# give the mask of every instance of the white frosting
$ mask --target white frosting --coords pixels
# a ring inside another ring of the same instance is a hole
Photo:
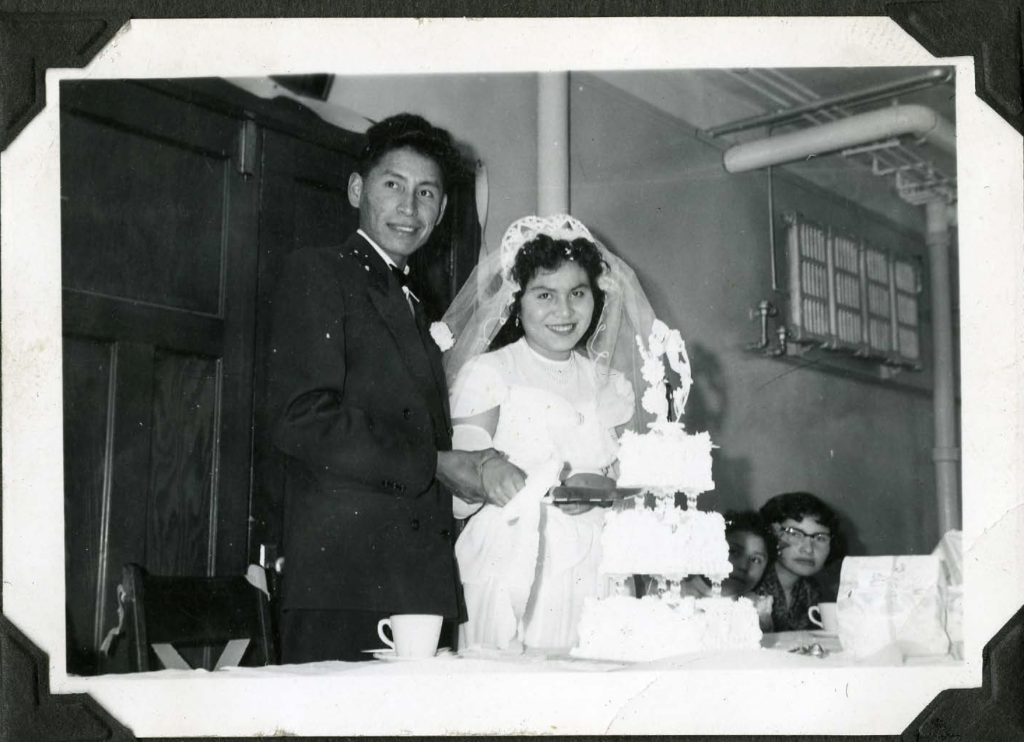
[[[677,580],[689,575],[705,575],[719,582],[729,575],[732,569],[725,537],[725,522],[722,514],[670,507],[659,511],[642,508],[607,512],[602,538],[603,559],[600,571],[612,575],[629,575],[638,574],[663,576]]]
[[[719,583],[732,572],[723,516],[714,512],[701,512],[696,509],[697,494],[714,489],[710,436],[706,433],[688,435],[681,422],[668,420],[667,388],[661,356],[668,353],[670,366],[679,373],[683,385],[672,393],[679,414],[690,385],[689,366],[679,333],[659,324],[649,337],[649,352],[644,351],[642,340],[637,338],[644,359],[643,376],[648,385],[643,407],[660,418],[645,434],[625,432],[620,439],[618,487],[638,487],[657,496],[655,508],[647,508],[643,497],[634,509],[608,511],[602,534],[602,573],[619,578],[636,574],[653,576],[676,583],[690,575],[703,575]],[[579,630],[580,640],[572,655],[596,659],[649,661],[686,653],[722,649],[759,648],[762,635],[755,605],[747,599],[681,597],[670,590],[655,596],[636,597],[620,595],[585,599]],[[689,497],[687,510],[674,506],[674,493],[683,492]]]
[[[621,487],[641,487],[666,491],[696,493],[714,490],[711,450],[713,446],[709,433],[687,434],[680,423],[654,423],[649,432],[642,434],[626,431],[621,435],[618,455],[620,472],[617,484]]]
[[[747,599],[681,597],[670,590],[658,596],[635,597],[618,595],[605,598],[585,600],[579,630],[580,642],[571,653],[584,658],[635,661],[649,661],[685,653],[714,650],[759,648],[762,635],[755,605]],[[677,508],[664,498],[657,507],[607,512],[602,536],[602,572],[613,576],[644,574],[677,581],[690,574],[705,575],[718,582],[728,576],[732,568],[728,555],[724,517],[719,513]]]
[[[627,661],[649,661],[698,651],[733,649],[756,649],[760,647],[761,634],[755,607],[749,599],[708,598],[697,600],[691,597],[675,600],[647,596],[641,599],[625,596],[615,596],[602,599],[587,599],[584,603],[584,612],[579,628],[580,644],[570,651],[572,655],[585,658]]]

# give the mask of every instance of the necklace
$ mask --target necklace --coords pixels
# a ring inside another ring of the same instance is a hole
[[[575,351],[570,353],[569,358],[563,361],[550,359],[535,351],[523,338],[523,342],[535,362],[533,365],[540,370],[556,385],[560,387],[569,387],[570,383],[579,384],[578,365]],[[569,399],[573,391],[568,390],[556,392],[549,389],[550,392],[562,397],[575,408],[575,405]],[[585,421],[585,417],[579,410],[575,409],[577,424],[582,425]]]
[[[565,386],[575,379],[577,366],[576,359],[576,354],[571,352],[569,358],[564,361],[555,361],[542,356],[531,348],[531,351],[538,362],[539,367],[557,384],[561,386]]]

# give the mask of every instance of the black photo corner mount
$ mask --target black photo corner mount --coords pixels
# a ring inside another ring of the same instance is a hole
[[[110,40],[128,20],[127,16],[91,13],[9,13],[0,11],[0,149],[4,149],[43,108],[46,100],[45,73],[48,68],[80,68],[85,66]]]
[[[144,0],[82,4],[80,12],[72,2],[14,2],[0,7],[0,149],[5,149],[44,106],[47,68],[83,68],[131,18],[409,16],[413,17],[592,16],[888,16],[936,57],[973,56],[977,94],[1019,132],[1024,133],[1024,20],[1021,0],[841,0],[832,3],[807,0],[655,2],[521,2],[511,6],[505,2],[428,2],[338,3],[323,1],[232,0],[221,3],[148,2]],[[48,657],[4,616],[0,614],[0,741],[25,742],[136,739],[128,730],[86,694],[50,694]],[[932,740],[1020,740],[1024,736],[1024,612],[1022,607],[984,647],[982,688],[943,690],[901,734],[885,738],[905,742]]]
[[[49,667],[47,655],[35,645],[4,616],[0,616],[0,740],[15,742],[29,742],[57,740],[93,741],[106,740],[113,742],[135,739],[131,732],[106,711],[87,694],[51,694],[49,688]]]
[[[972,740],[1003,741],[1009,742],[1024,739],[1024,607],[1022,607],[984,647],[982,655],[983,660],[982,687],[972,689],[950,689],[942,691],[922,711],[901,735],[902,742]]]

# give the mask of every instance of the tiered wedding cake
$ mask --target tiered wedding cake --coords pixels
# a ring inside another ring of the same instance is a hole
[[[618,486],[643,489],[633,508],[609,510],[602,535],[602,572],[613,580],[617,595],[586,599],[579,628],[580,640],[572,655],[598,659],[645,661],[691,652],[715,649],[760,647],[761,634],[757,612],[751,600],[720,598],[720,584],[731,572],[723,517],[718,513],[697,511],[697,495],[713,489],[711,443],[708,433],[687,434],[680,419],[692,381],[685,346],[678,332],[656,321],[646,349],[641,338],[636,338],[644,361],[643,377],[648,386],[642,401],[644,409],[658,418],[644,435],[626,431],[620,441]],[[698,599],[682,595],[682,581],[689,575],[704,575],[712,581],[712,597]],[[625,582],[635,574],[650,577],[649,594],[639,599],[626,593]],[[666,380],[664,358],[681,381],[672,389]],[[686,493],[687,508],[675,506],[675,493]]]

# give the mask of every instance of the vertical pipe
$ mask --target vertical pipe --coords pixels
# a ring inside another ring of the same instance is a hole
[[[940,199],[926,202],[926,239],[929,255],[934,356],[934,422],[935,444],[932,455],[935,464],[939,535],[961,527],[960,508],[957,473],[960,454],[956,439],[955,398],[953,366],[954,362],[952,336],[952,306],[949,251],[950,241],[948,226],[947,204]]]
[[[796,332],[795,336],[799,339],[805,336],[805,319],[803,315],[803,296],[804,292],[801,267],[802,263],[803,247],[802,243],[806,238],[803,225],[798,215],[794,214],[787,217],[788,231],[787,245],[789,266],[789,280],[788,284],[790,299],[790,310],[791,322]]]
[[[828,347],[834,349],[838,347],[838,341],[841,334],[839,326],[837,302],[836,266],[835,255],[835,244],[836,240],[831,226],[828,226],[826,234],[824,247],[826,266],[826,282],[828,297]]]
[[[537,173],[538,215],[543,216],[570,212],[569,154],[569,72],[547,72],[538,74],[537,134],[538,144],[538,169]]]
[[[766,167],[767,173],[768,218],[771,283],[771,288],[772,292],[779,292],[777,270],[776,244],[775,229],[775,215],[773,185],[773,171],[771,166]]]
[[[858,286],[861,310],[861,348],[866,353],[871,349],[871,319],[869,299],[869,284],[867,258],[867,247],[862,237],[858,250],[858,269],[860,278]]]
[[[899,312],[896,275],[896,256],[889,249],[887,262],[889,307],[890,316],[889,349],[887,353],[890,358],[898,358],[900,346],[899,329]]]

